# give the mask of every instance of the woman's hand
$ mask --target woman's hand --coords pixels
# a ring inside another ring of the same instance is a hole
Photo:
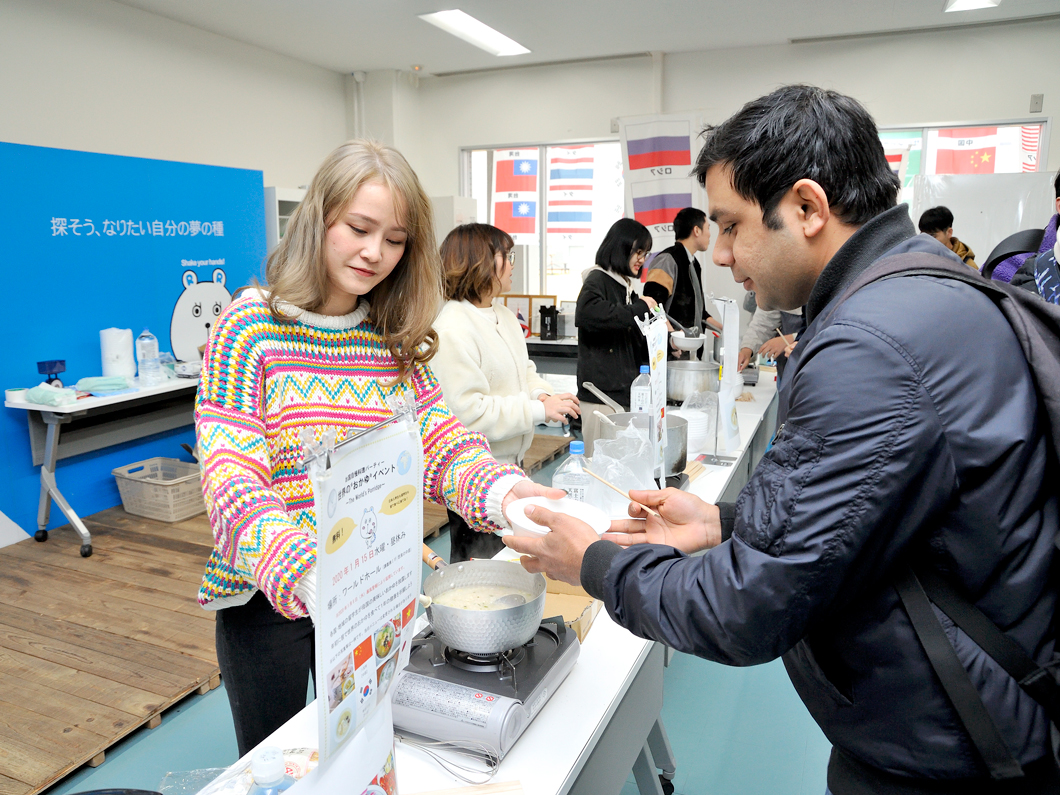
[[[654,311],[655,307],[657,306],[657,302],[649,296],[641,296],[641,300],[643,300],[647,305],[650,311]]]
[[[645,543],[662,544],[674,547],[686,553],[712,548],[721,542],[721,526],[718,508],[687,492],[672,488],[660,491],[630,491],[631,504],[629,508],[631,519],[613,521],[609,532],[604,534],[604,538],[624,546]],[[660,516],[653,516],[643,510],[642,505],[653,508]]]
[[[539,399],[543,402],[547,419],[551,421],[568,422],[570,417],[580,417],[580,405],[577,397],[568,392],[557,395],[550,395],[542,394]]]
[[[540,496],[556,500],[564,498],[566,494],[563,490],[547,487],[526,478],[518,482],[504,497],[502,501],[502,511],[507,519],[507,511],[510,504],[518,499],[535,496]]]

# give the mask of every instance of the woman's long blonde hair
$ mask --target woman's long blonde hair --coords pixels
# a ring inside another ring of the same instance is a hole
[[[327,304],[329,286],[325,255],[327,232],[351,204],[359,187],[372,181],[386,185],[394,199],[395,212],[407,233],[406,250],[390,275],[364,296],[371,306],[369,316],[399,366],[399,380],[406,379],[414,363],[428,361],[437,349],[437,338],[431,326],[442,298],[442,272],[434,235],[432,205],[405,158],[393,148],[366,140],[352,140],[338,147],[325,160],[314,177],[303,200],[291,215],[283,238],[266,262],[270,312],[279,320],[291,320],[279,307],[281,301],[317,313]]]

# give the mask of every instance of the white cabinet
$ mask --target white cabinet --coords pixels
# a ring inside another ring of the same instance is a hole
[[[302,189],[297,189],[270,187],[265,187],[264,191],[267,252],[271,253],[283,236],[289,219],[294,210],[306,195],[306,191]]]

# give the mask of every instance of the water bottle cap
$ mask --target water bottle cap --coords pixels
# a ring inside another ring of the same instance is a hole
[[[572,441],[570,444],[570,453],[573,455],[580,455],[584,454],[584,441]]]
[[[641,365],[640,368],[640,373],[643,374],[648,374],[650,373],[650,369],[648,365]]]
[[[286,772],[283,754],[280,748],[273,746],[262,746],[254,753],[251,763],[251,770],[255,783],[262,785],[272,784],[282,780]]]

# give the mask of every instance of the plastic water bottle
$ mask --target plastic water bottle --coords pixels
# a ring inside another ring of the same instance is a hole
[[[159,360],[159,349],[157,339],[146,327],[137,338],[136,343],[138,374],[141,386],[156,386],[162,383],[163,377]]]
[[[552,480],[552,487],[566,491],[569,498],[585,503],[592,480],[591,476],[585,472],[584,445],[583,441],[571,441],[570,446],[570,455],[554,474]]]
[[[650,370],[648,365],[640,365],[640,374],[632,383],[630,390],[630,408],[631,412],[651,412],[651,395]]]
[[[276,795],[283,792],[295,784],[294,778],[286,774],[284,757],[281,749],[274,746],[263,746],[254,753],[251,763],[251,771],[254,782],[247,795]]]

